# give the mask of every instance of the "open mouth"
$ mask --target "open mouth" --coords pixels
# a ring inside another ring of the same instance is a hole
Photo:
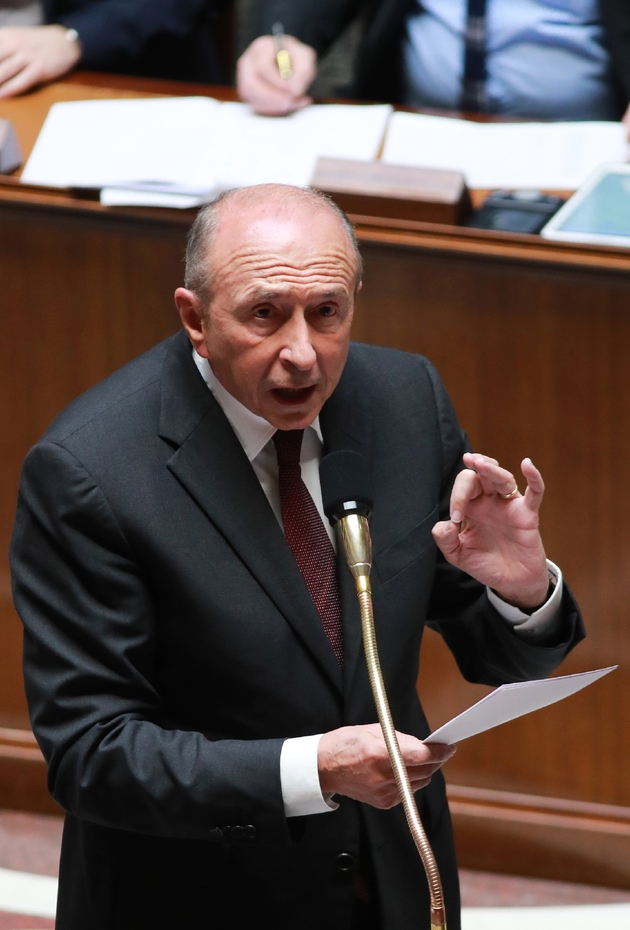
[[[304,388],[276,388],[272,390],[273,396],[283,404],[297,405],[301,404],[310,399],[315,392],[316,386],[312,385]]]

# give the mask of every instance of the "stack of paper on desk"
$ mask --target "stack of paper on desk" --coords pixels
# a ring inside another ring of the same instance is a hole
[[[625,161],[629,152],[624,127],[618,123],[481,123],[409,113],[393,113],[391,106],[314,105],[284,118],[256,116],[244,103],[223,103],[208,97],[99,100],[58,103],[52,107],[21,178],[24,182],[61,187],[101,188],[103,203],[193,206],[228,188],[268,182],[308,185],[319,156],[371,161],[377,157],[386,130],[383,160],[389,163],[464,171],[470,188],[507,188],[575,189],[601,163]]]
[[[22,182],[60,187],[105,188],[103,202],[190,206],[211,198],[220,190],[266,182],[308,185],[319,156],[352,158],[368,160],[376,158],[391,109],[388,105],[360,106],[313,106],[284,118],[257,117],[245,104],[227,103],[204,97],[80,101],[55,104],[51,109],[23,173]]]
[[[628,159],[628,146],[625,127],[620,123],[604,122],[510,123],[481,123],[435,116],[397,112],[390,119],[383,155],[383,161],[395,164],[458,170],[464,173],[469,187],[486,189],[519,188],[555,190],[573,190],[580,186],[597,166],[607,162],[622,162]]]

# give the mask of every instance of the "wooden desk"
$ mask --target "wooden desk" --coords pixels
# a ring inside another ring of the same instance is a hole
[[[565,673],[619,662],[619,671],[567,702],[462,744],[447,768],[460,860],[466,866],[630,887],[630,541],[630,483],[626,475],[630,454],[630,256],[624,250],[562,245],[531,237],[356,217],[366,269],[353,335],[358,339],[424,353],[437,364],[476,449],[490,453],[517,471],[520,458],[530,454],[546,476],[548,492],[542,519],[549,556],[559,563],[584,608],[590,636],[562,666]],[[173,211],[109,209],[53,192],[20,189],[11,181],[0,185],[1,379],[0,544],[4,553],[8,545],[21,459],[55,414],[77,394],[179,327],[170,295],[181,280],[184,237],[193,214]],[[20,627],[10,602],[8,571],[4,554],[0,570],[0,636],[4,672],[0,683],[0,805],[52,809],[43,788],[43,766],[28,731],[20,675]],[[19,100],[0,103],[0,114],[13,118],[27,155],[49,104],[57,99],[152,93],[199,93],[200,88],[143,81],[77,76]],[[440,639],[429,633],[424,644],[419,687],[431,722],[436,726],[483,694],[485,689],[463,683]]]

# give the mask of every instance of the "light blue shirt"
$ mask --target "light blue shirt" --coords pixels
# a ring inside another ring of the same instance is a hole
[[[604,44],[604,33],[596,0],[487,0],[487,91],[489,112],[532,118],[563,120],[613,120],[619,117],[612,85],[610,58]],[[459,107],[463,66],[467,0],[418,0],[418,11],[408,18],[403,49],[406,76],[405,101],[410,105],[454,109]]]

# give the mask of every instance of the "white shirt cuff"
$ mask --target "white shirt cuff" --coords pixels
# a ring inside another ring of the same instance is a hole
[[[562,598],[563,586],[562,571],[548,559],[547,566],[549,570],[556,578],[556,585],[551,596],[541,607],[532,613],[528,614],[502,600],[495,592],[487,588],[488,597],[491,603],[509,625],[519,634],[524,634],[523,638],[535,641],[551,634],[556,626]]]
[[[288,739],[283,743],[280,759],[280,770],[281,788],[286,818],[327,812],[336,809],[339,805],[322,794],[320,786],[317,761],[319,740],[322,734]]]

